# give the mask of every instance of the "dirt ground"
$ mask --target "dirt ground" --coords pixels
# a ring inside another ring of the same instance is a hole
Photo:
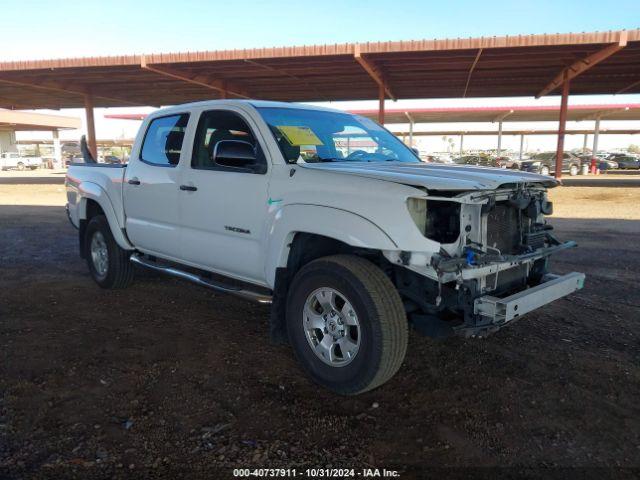
[[[355,398],[340,398],[315,386],[303,374],[287,346],[274,346],[268,340],[268,309],[172,279],[141,273],[132,287],[123,291],[103,291],[94,284],[77,252],[77,235],[64,216],[63,175],[0,174],[0,478],[232,478],[232,468],[273,467],[341,467],[397,469],[403,478],[466,476],[474,473],[494,479],[498,474],[564,478],[629,477],[640,473],[640,299],[637,292],[640,266],[640,189],[635,182],[609,183],[600,180],[553,190],[556,214],[551,218],[560,238],[577,240],[580,247],[557,256],[553,269],[558,272],[582,271],[588,275],[584,290],[531,314],[487,339],[435,341],[412,333],[407,358],[400,372],[382,388]]]

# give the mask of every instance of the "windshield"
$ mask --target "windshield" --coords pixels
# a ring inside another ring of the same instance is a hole
[[[257,108],[270,128],[286,161],[290,163],[303,162],[309,163],[326,162],[371,162],[394,161],[420,163],[419,158],[395,136],[371,120],[364,117],[344,113],[306,109],[284,108]]]

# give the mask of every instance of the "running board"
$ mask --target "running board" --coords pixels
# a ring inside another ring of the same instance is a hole
[[[191,282],[214,290],[223,293],[227,293],[233,295],[259,303],[264,304],[272,304],[272,296],[240,288],[213,282],[198,275],[171,267],[159,265],[154,262],[142,258],[137,254],[132,254],[130,260],[132,263],[175,277],[186,280]]]

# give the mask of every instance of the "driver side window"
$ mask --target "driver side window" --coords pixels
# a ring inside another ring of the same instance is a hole
[[[256,162],[266,164],[266,160],[261,148],[250,128],[241,116],[234,112],[222,110],[214,110],[203,112],[199,120],[194,140],[193,152],[191,166],[195,169],[224,170],[229,170],[229,166],[218,164],[214,158],[214,153],[219,142],[231,140],[249,143],[254,149],[256,153]]]

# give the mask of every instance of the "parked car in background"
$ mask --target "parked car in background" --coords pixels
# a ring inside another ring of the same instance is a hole
[[[555,174],[556,152],[544,152],[532,156],[530,160],[520,162],[520,170],[528,172],[537,173],[544,175]],[[567,172],[573,176],[579,173],[582,162],[580,158],[569,152],[565,152],[562,161],[562,172]]]
[[[607,160],[616,161],[620,158],[631,156],[627,153],[621,152],[616,152],[614,153],[610,153],[604,158]]]
[[[629,155],[627,155],[622,157],[618,157],[617,159],[618,169],[640,169],[640,157]]]
[[[423,161],[431,163],[449,164],[453,164],[453,160],[449,157],[442,156],[436,155],[422,155],[421,158]]]
[[[506,166],[512,164],[511,160],[507,157],[494,157],[487,155],[467,155],[453,161],[454,162],[467,165],[474,165],[488,167],[505,168],[509,168]]]
[[[495,157],[493,161],[496,167],[506,168],[513,169],[520,169],[520,161],[507,156],[498,156],[500,157]]]
[[[482,157],[478,155],[467,155],[459,157],[453,159],[453,163],[465,165],[480,165],[480,162],[483,161]]]
[[[61,144],[61,151],[63,157],[68,157],[77,155],[81,155],[81,152],[79,142],[72,141],[68,141]]]
[[[597,168],[602,171],[610,170],[618,168],[618,164],[616,161],[608,159],[590,155],[580,155],[579,157],[582,163],[587,165],[590,167],[593,159],[595,159]]]
[[[72,164],[75,163],[83,163],[85,162],[84,157],[80,154],[75,154],[77,155],[72,155],[67,157],[65,160],[65,166],[68,167]]]
[[[103,163],[112,164],[119,164],[123,163],[121,159],[121,158],[118,157],[114,155],[105,155],[103,158]]]
[[[28,169],[34,170],[40,167],[43,161],[41,157],[34,157],[22,156],[17,152],[5,152],[0,155],[0,168],[3,170],[16,169],[21,171]]]

